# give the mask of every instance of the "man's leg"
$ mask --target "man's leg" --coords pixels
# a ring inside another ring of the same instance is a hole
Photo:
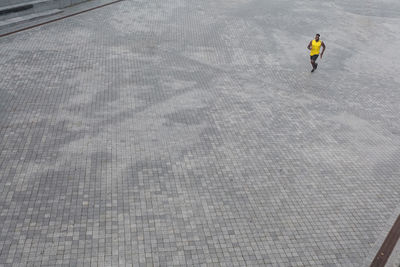
[[[312,72],[316,69],[316,65],[315,60],[311,60],[311,64],[313,68],[311,72]]]

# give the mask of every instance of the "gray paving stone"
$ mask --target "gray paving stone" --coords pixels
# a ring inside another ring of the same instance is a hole
[[[365,263],[400,203],[400,104],[398,61],[400,4],[394,0],[372,1],[292,1],[206,0],[201,2],[189,0],[126,1],[0,39],[0,265],[43,266],[162,266],[183,265],[206,266],[359,266]],[[316,73],[311,75],[306,46],[317,31],[328,47]]]

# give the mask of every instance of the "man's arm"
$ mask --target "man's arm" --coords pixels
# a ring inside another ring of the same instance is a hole
[[[322,57],[326,48],[325,44],[323,44],[325,43],[321,41],[321,45],[323,48],[323,49],[320,56],[322,60]]]
[[[312,47],[312,41],[310,41],[307,47],[310,51]]]

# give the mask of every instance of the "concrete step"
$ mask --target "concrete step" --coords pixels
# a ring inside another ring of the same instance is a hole
[[[57,8],[57,2],[54,0],[36,0],[32,1],[27,1],[22,3],[16,4],[0,7],[0,21],[6,20],[15,17],[19,17],[30,14],[35,13],[37,13],[52,9]]]
[[[4,29],[12,27],[25,22],[33,21],[33,20],[58,14],[64,11],[57,9],[50,9],[52,10],[42,11],[44,12],[35,13],[23,16],[11,18],[6,20],[0,21],[0,31]]]

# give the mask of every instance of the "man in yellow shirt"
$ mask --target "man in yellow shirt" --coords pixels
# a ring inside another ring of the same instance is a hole
[[[326,47],[324,43],[319,39],[320,35],[321,34],[316,34],[315,39],[311,41],[310,42],[307,48],[310,50],[310,56],[311,64],[313,68],[310,72],[314,72],[317,68],[318,64],[316,62],[320,52],[320,48],[322,45],[323,49],[321,53],[321,60]]]

